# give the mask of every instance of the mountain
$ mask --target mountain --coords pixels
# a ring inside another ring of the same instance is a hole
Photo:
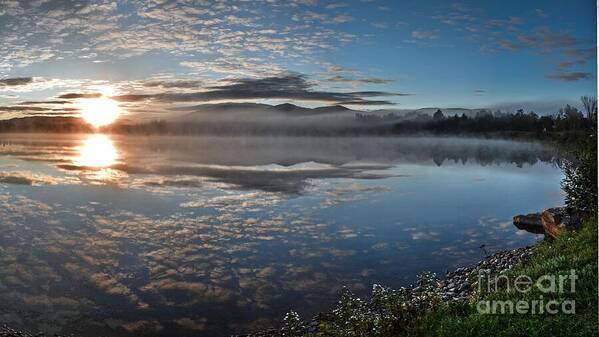
[[[358,112],[362,112],[350,109],[341,105],[334,105],[332,106],[327,106],[319,107],[312,109],[313,112],[322,113],[330,113],[349,112],[354,112],[352,113]]]
[[[178,121],[203,119],[208,118],[222,118],[233,117],[258,119],[270,117],[303,117],[331,115],[342,115],[346,117],[354,117],[355,113],[362,112],[357,110],[353,110],[340,105],[326,106],[314,108],[301,107],[290,103],[286,103],[277,105],[272,105],[256,103],[221,103],[217,104],[204,104],[187,107],[176,108],[175,111],[189,112],[173,118]]]
[[[416,119],[423,116],[432,116],[439,108],[443,112],[445,116],[452,116],[456,114],[460,116],[464,114],[469,117],[474,117],[482,109],[454,108],[448,108],[428,107],[416,109],[389,109],[367,110],[354,110],[341,105],[335,105],[312,108],[302,107],[289,103],[285,103],[277,105],[272,105],[256,103],[230,103],[204,104],[187,107],[177,108],[176,111],[188,113],[180,115],[174,120],[194,120],[201,119],[211,116],[224,118],[228,116],[260,118],[261,117],[274,117],[278,116],[283,117],[323,117],[327,115],[339,117],[355,117],[356,114],[385,116],[391,114],[401,119]]]

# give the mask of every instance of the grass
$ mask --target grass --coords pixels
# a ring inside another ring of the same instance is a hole
[[[519,336],[596,336],[598,329],[597,220],[596,216],[585,221],[579,232],[568,232],[555,239],[545,239],[536,246],[530,259],[517,265],[507,273],[496,289],[486,290],[485,284],[469,301],[448,304],[442,303],[435,293],[425,289],[432,289],[431,274],[422,274],[419,282],[425,293],[415,300],[402,290],[395,291],[374,285],[372,297],[367,301],[358,298],[345,289],[336,309],[318,322],[318,329],[307,333],[299,315],[292,312],[285,317],[281,336],[326,337],[378,336],[383,337],[399,336],[420,337],[441,336],[445,337],[492,336],[514,337]],[[575,314],[560,313],[554,314],[480,314],[476,308],[479,301],[496,300],[513,302],[539,300],[541,295],[544,301],[554,300],[560,303],[571,300],[575,301]],[[543,275],[569,275],[572,269],[577,275],[574,292],[570,292],[569,282],[564,293],[545,293],[533,285],[528,292],[517,292],[512,284],[519,275],[526,275],[535,281]]]
[[[578,276],[574,292],[569,292],[569,285],[564,293],[550,294],[544,293],[535,287],[525,293],[518,292],[512,287],[508,290],[505,285],[496,292],[480,293],[475,296],[470,303],[462,303],[440,306],[418,319],[418,323],[407,332],[406,336],[517,336],[596,336],[599,329],[598,324],[597,233],[597,217],[586,220],[580,231],[567,233],[554,240],[545,240],[536,247],[529,262],[517,266],[506,275],[512,280],[521,275],[529,275],[534,281],[544,275],[568,275],[573,268]],[[574,300],[576,314],[500,314],[494,315],[477,313],[476,303],[480,300],[497,300],[524,301],[538,300],[541,295],[546,302],[552,299],[562,303],[566,300]]]

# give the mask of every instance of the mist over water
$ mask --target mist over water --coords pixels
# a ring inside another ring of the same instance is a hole
[[[63,333],[86,331],[86,335],[177,335],[193,333],[218,336],[268,327],[278,323],[288,309],[296,309],[306,317],[332,306],[343,284],[359,294],[368,293],[373,283],[397,287],[411,283],[422,269],[440,273],[449,268],[474,262],[485,255],[479,248],[484,243],[489,252],[535,243],[537,236],[517,231],[511,224],[511,216],[561,204],[559,157],[555,150],[537,143],[459,138],[415,138],[199,137],[136,137],[101,135],[1,135],[0,140],[0,261],[4,267],[0,272],[0,316],[12,325]]]

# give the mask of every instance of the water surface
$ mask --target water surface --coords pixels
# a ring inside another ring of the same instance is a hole
[[[1,135],[0,140],[0,294],[0,322],[22,328],[50,332],[118,336],[132,333],[154,335],[224,335],[272,326],[292,307],[306,317],[333,306],[342,284],[359,294],[367,294],[374,282],[397,288],[412,282],[421,270],[441,273],[449,268],[474,262],[489,252],[531,244],[539,237],[516,230],[511,223],[512,216],[564,203],[560,188],[561,174],[553,150],[539,144],[511,141],[444,138],[123,137],[100,135]]]

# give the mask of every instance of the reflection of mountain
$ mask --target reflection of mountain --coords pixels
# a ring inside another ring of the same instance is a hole
[[[533,164],[538,161],[551,162],[556,157],[555,150],[539,143],[519,142],[503,140],[486,140],[467,138],[403,137],[390,138],[378,137],[344,137],[340,138],[328,137],[321,138],[289,137],[156,137],[154,142],[151,137],[135,142],[126,142],[131,151],[137,153],[151,152],[166,156],[171,160],[210,165],[241,166],[260,166],[274,164],[289,166],[309,162],[313,162],[339,166],[357,162],[392,164],[412,163],[429,165],[434,162],[438,165],[450,162],[483,165],[511,163],[521,166],[525,164]]]
[[[554,150],[540,144],[499,140],[484,140],[457,138],[373,138],[367,137],[349,138],[267,137],[139,137],[121,136],[112,138],[120,157],[119,164],[111,165],[113,169],[122,171],[132,176],[151,176],[146,185],[154,186],[163,185],[183,187],[201,186],[203,179],[231,184],[242,188],[289,193],[301,193],[310,179],[344,178],[377,179],[389,177],[384,171],[401,164],[436,165],[482,165],[511,164],[518,167],[539,162],[560,162]],[[86,171],[94,168],[79,165],[74,160],[77,148],[85,138],[72,136],[52,137],[51,141],[44,138],[20,137],[16,135],[1,141],[0,155],[12,155],[26,160],[47,161],[62,169],[70,171]]]

